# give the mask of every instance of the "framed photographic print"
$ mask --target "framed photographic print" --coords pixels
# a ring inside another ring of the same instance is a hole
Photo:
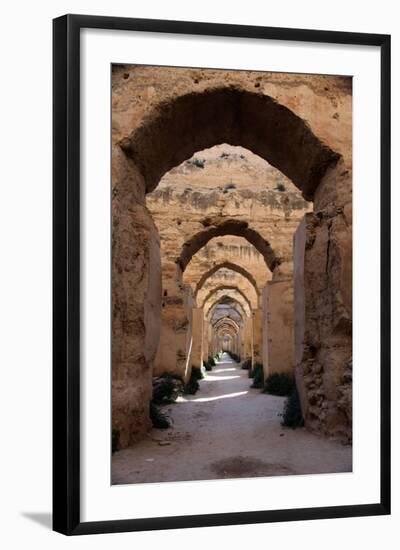
[[[73,15],[54,19],[54,529],[67,535],[390,514],[390,36],[383,35]]]

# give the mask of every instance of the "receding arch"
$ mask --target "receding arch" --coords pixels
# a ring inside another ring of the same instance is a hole
[[[196,234],[190,239],[183,244],[181,252],[176,262],[180,268],[182,273],[185,271],[186,267],[193,256],[195,254],[212,239],[219,236],[231,235],[243,237],[259,251],[262,255],[268,268],[273,272],[276,266],[281,263],[281,259],[276,256],[269,242],[262,237],[258,232],[249,227],[248,222],[231,219],[221,222],[217,219],[215,220],[209,220],[210,226]]]
[[[232,318],[237,322],[243,323],[246,316],[246,314],[243,308],[239,302],[233,297],[228,305],[223,302],[218,301],[213,304],[208,311],[207,320],[211,324],[224,317],[230,316]],[[226,309],[229,309],[229,315],[226,310]]]
[[[229,325],[235,328],[236,331],[239,331],[240,329],[239,325],[232,319],[229,317],[226,316],[219,319],[212,324],[213,327],[216,328],[223,325]]]
[[[194,302],[199,308],[203,304],[207,296],[209,296],[212,290],[216,288],[219,289],[224,288],[231,289],[236,288],[246,297],[251,308],[253,309],[257,308],[260,300],[260,296],[248,280],[247,278],[240,274],[235,272],[229,272],[234,274],[234,278],[224,277],[220,278],[217,274],[212,275],[206,282],[195,297]]]
[[[243,299],[244,301],[248,306],[251,311],[252,308],[251,303],[249,299],[245,295],[238,287],[234,286],[222,285],[224,286],[219,286],[212,289],[207,295],[204,299],[202,304],[201,307],[205,307],[206,303],[211,299],[214,294],[220,291],[234,291],[238,293]]]
[[[234,264],[248,271],[250,271],[256,282],[258,289],[262,289],[273,276],[263,257],[257,249],[242,236],[237,236],[227,235],[212,239],[194,255],[192,257],[183,274],[183,283],[192,286],[194,292],[197,284],[202,274],[208,271],[212,266],[226,262]],[[249,260],[257,270],[253,271],[250,267]]]
[[[322,176],[329,165],[338,160],[339,155],[317,138],[305,121],[289,109],[261,92],[252,92],[238,85],[216,87],[197,92],[189,92],[166,99],[153,107],[142,120],[140,125],[118,144],[132,158],[144,177],[147,192],[152,191],[157,185],[163,174],[192,156],[195,152],[220,144],[241,145],[263,158],[282,172],[302,191],[304,198],[311,200]]]
[[[206,317],[210,310],[217,302],[222,304],[231,300],[234,299],[239,303],[243,311],[245,316],[249,317],[251,314],[251,308],[247,300],[243,296],[242,294],[235,289],[229,289],[224,288],[220,289],[215,289],[213,294],[204,302],[204,310]],[[218,293],[218,297],[213,295]]]
[[[248,279],[250,283],[254,286],[257,294],[259,295],[259,292],[256,281],[253,275],[248,271],[242,267],[234,263],[226,261],[215,265],[202,275],[196,286],[194,294],[196,296],[198,292],[202,287],[207,279],[218,271],[222,269],[228,269],[236,272]]]

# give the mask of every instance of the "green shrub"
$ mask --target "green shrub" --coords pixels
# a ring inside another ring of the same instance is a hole
[[[191,377],[185,386],[184,391],[185,394],[195,395],[198,390],[200,386],[199,385],[198,381],[194,379]]]
[[[205,376],[205,372],[203,372],[203,368],[205,367],[200,368],[198,367],[192,366],[191,373],[191,378],[193,378],[195,380],[200,380],[204,378]]]
[[[223,193],[227,193],[230,189],[235,189],[237,185],[232,182],[231,182],[226,185],[225,185],[223,189]]]
[[[212,366],[210,367],[215,366],[216,363],[214,358],[210,356],[208,359],[208,361],[207,361],[209,365],[210,365]]]
[[[251,358],[247,358],[242,364],[242,369],[247,370],[250,372],[252,367],[252,362]]]
[[[203,365],[206,371],[212,371],[212,365],[207,361],[203,361]]]
[[[304,421],[302,415],[299,396],[296,386],[294,385],[292,392],[285,402],[283,416],[282,426],[294,428],[301,427],[304,425]]]
[[[202,369],[195,367],[192,366],[191,374],[189,380],[186,384],[184,388],[184,393],[194,395],[198,390],[200,386],[198,380],[204,378],[204,373],[203,375]]]
[[[237,354],[233,352],[229,351],[226,352],[231,358],[232,359],[237,362],[240,362],[240,356]]]
[[[152,398],[155,403],[170,403],[175,402],[177,398],[183,391],[183,383],[181,379],[168,374],[158,377],[153,379],[153,394]]]
[[[256,363],[254,366],[253,373],[253,377],[252,375],[253,381],[251,388],[263,389],[264,385],[264,380],[263,365],[260,363]]]
[[[152,401],[150,403],[150,418],[152,422],[153,427],[159,429],[165,429],[169,428],[171,424],[169,419],[166,414],[162,412],[157,404]]]
[[[292,375],[285,373],[273,373],[267,377],[265,383],[265,387],[264,391],[272,395],[283,396],[289,396],[293,390],[294,384],[294,380]]]
[[[190,159],[186,161],[187,164],[198,167],[199,168],[204,168],[205,162],[207,162],[203,159],[200,159],[196,158],[194,159]]]
[[[120,432],[119,430],[113,429],[112,432],[112,453],[115,453],[118,449],[119,448]]]

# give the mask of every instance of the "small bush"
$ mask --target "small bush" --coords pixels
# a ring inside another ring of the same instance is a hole
[[[260,363],[256,363],[254,366],[252,379],[253,377],[253,382],[251,386],[251,388],[262,389],[264,386],[264,380],[263,365]]]
[[[230,189],[236,189],[236,184],[235,184],[232,182],[231,182],[226,185],[225,185],[223,189],[223,193],[227,193]]]
[[[182,380],[173,376],[167,374],[153,379],[153,401],[156,403],[170,403],[175,402],[177,398],[183,391],[183,384]]]
[[[215,364],[215,360],[214,358],[210,356],[208,359],[207,363],[212,367],[215,366],[216,362]]]
[[[203,372],[203,368],[197,368],[199,367],[192,366],[191,374],[191,378],[192,378],[195,380],[200,380],[204,378],[205,377],[205,373]]]
[[[166,414],[162,412],[158,406],[152,400],[150,403],[150,418],[152,422],[153,427],[159,429],[165,429],[169,428],[171,424],[169,419]]]
[[[229,353],[228,354],[234,361],[239,362],[240,362],[240,356],[237,354],[233,352],[228,351],[225,353]]]
[[[241,368],[244,370],[251,370],[252,366],[252,362],[251,358],[248,358],[244,361],[243,362]]]
[[[204,361],[203,360],[203,365],[206,371],[212,371],[212,367],[214,367],[207,361],[208,362]]]
[[[118,430],[113,429],[112,432],[112,453],[114,453],[118,450],[119,446],[120,435],[120,431]]]
[[[275,189],[280,192],[284,192],[286,189],[285,185],[281,183],[278,183]]]
[[[207,162],[203,159],[201,159],[195,158],[195,159],[187,161],[187,164],[195,166],[199,168],[204,168],[205,162]]]
[[[304,421],[302,415],[299,396],[296,386],[294,386],[292,392],[285,402],[283,416],[282,426],[294,428],[301,427],[304,425]]]
[[[265,385],[265,392],[272,395],[283,396],[287,396],[291,395],[294,385],[294,381],[293,376],[286,373],[273,373],[266,378]]]
[[[188,382],[186,384],[184,388],[184,393],[187,394],[194,395],[199,390],[200,386],[198,380],[204,378],[204,373],[203,375],[202,369],[196,367],[192,367],[190,378]]]
[[[185,395],[186,394],[194,395],[198,391],[200,386],[199,385],[198,381],[192,378],[191,377],[185,386],[184,391]]]

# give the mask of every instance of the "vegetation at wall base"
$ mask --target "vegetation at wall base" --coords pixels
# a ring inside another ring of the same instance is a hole
[[[261,389],[264,387],[264,377],[263,366],[261,363],[257,363],[254,365],[253,374],[253,382],[250,388]]]
[[[300,401],[298,393],[296,386],[294,386],[292,392],[285,402],[283,416],[282,426],[289,427],[293,429],[304,426],[304,421],[301,410]]]
[[[205,376],[205,368],[203,367],[199,368],[199,367],[192,366],[191,373],[191,378],[193,378],[195,380],[200,380],[204,378]]]
[[[200,386],[197,380],[190,378],[186,385],[185,384],[184,393],[187,394],[192,395],[196,394],[199,389]]]
[[[212,371],[213,365],[212,365],[207,361],[203,361],[203,365],[206,371]]]
[[[200,386],[198,380],[200,380],[204,378],[203,370],[197,367],[192,367],[190,378],[188,382],[186,384],[184,388],[184,393],[187,394],[194,395],[199,390]]]
[[[216,363],[214,357],[210,356],[209,355],[207,363],[212,366],[215,366]]]
[[[242,364],[241,368],[245,370],[251,371],[252,367],[252,362],[251,358],[247,358]]]
[[[237,354],[233,352],[228,351],[228,353],[227,351],[228,355],[232,358],[231,359],[237,362],[240,362],[240,356]]]
[[[293,390],[294,386],[294,380],[293,376],[287,373],[272,373],[266,379],[264,388],[264,392],[272,395],[281,396],[290,396]]]
[[[150,418],[152,422],[153,427],[159,429],[168,429],[171,425],[170,421],[166,414],[161,411],[159,406],[151,400],[150,405]]]
[[[183,382],[181,378],[169,374],[165,374],[160,376],[153,379],[153,397],[152,395],[153,402],[158,404],[165,403],[171,403],[175,402],[179,395],[183,394]]]
[[[119,448],[120,431],[116,429],[113,429],[112,432],[112,453],[115,453]]]

